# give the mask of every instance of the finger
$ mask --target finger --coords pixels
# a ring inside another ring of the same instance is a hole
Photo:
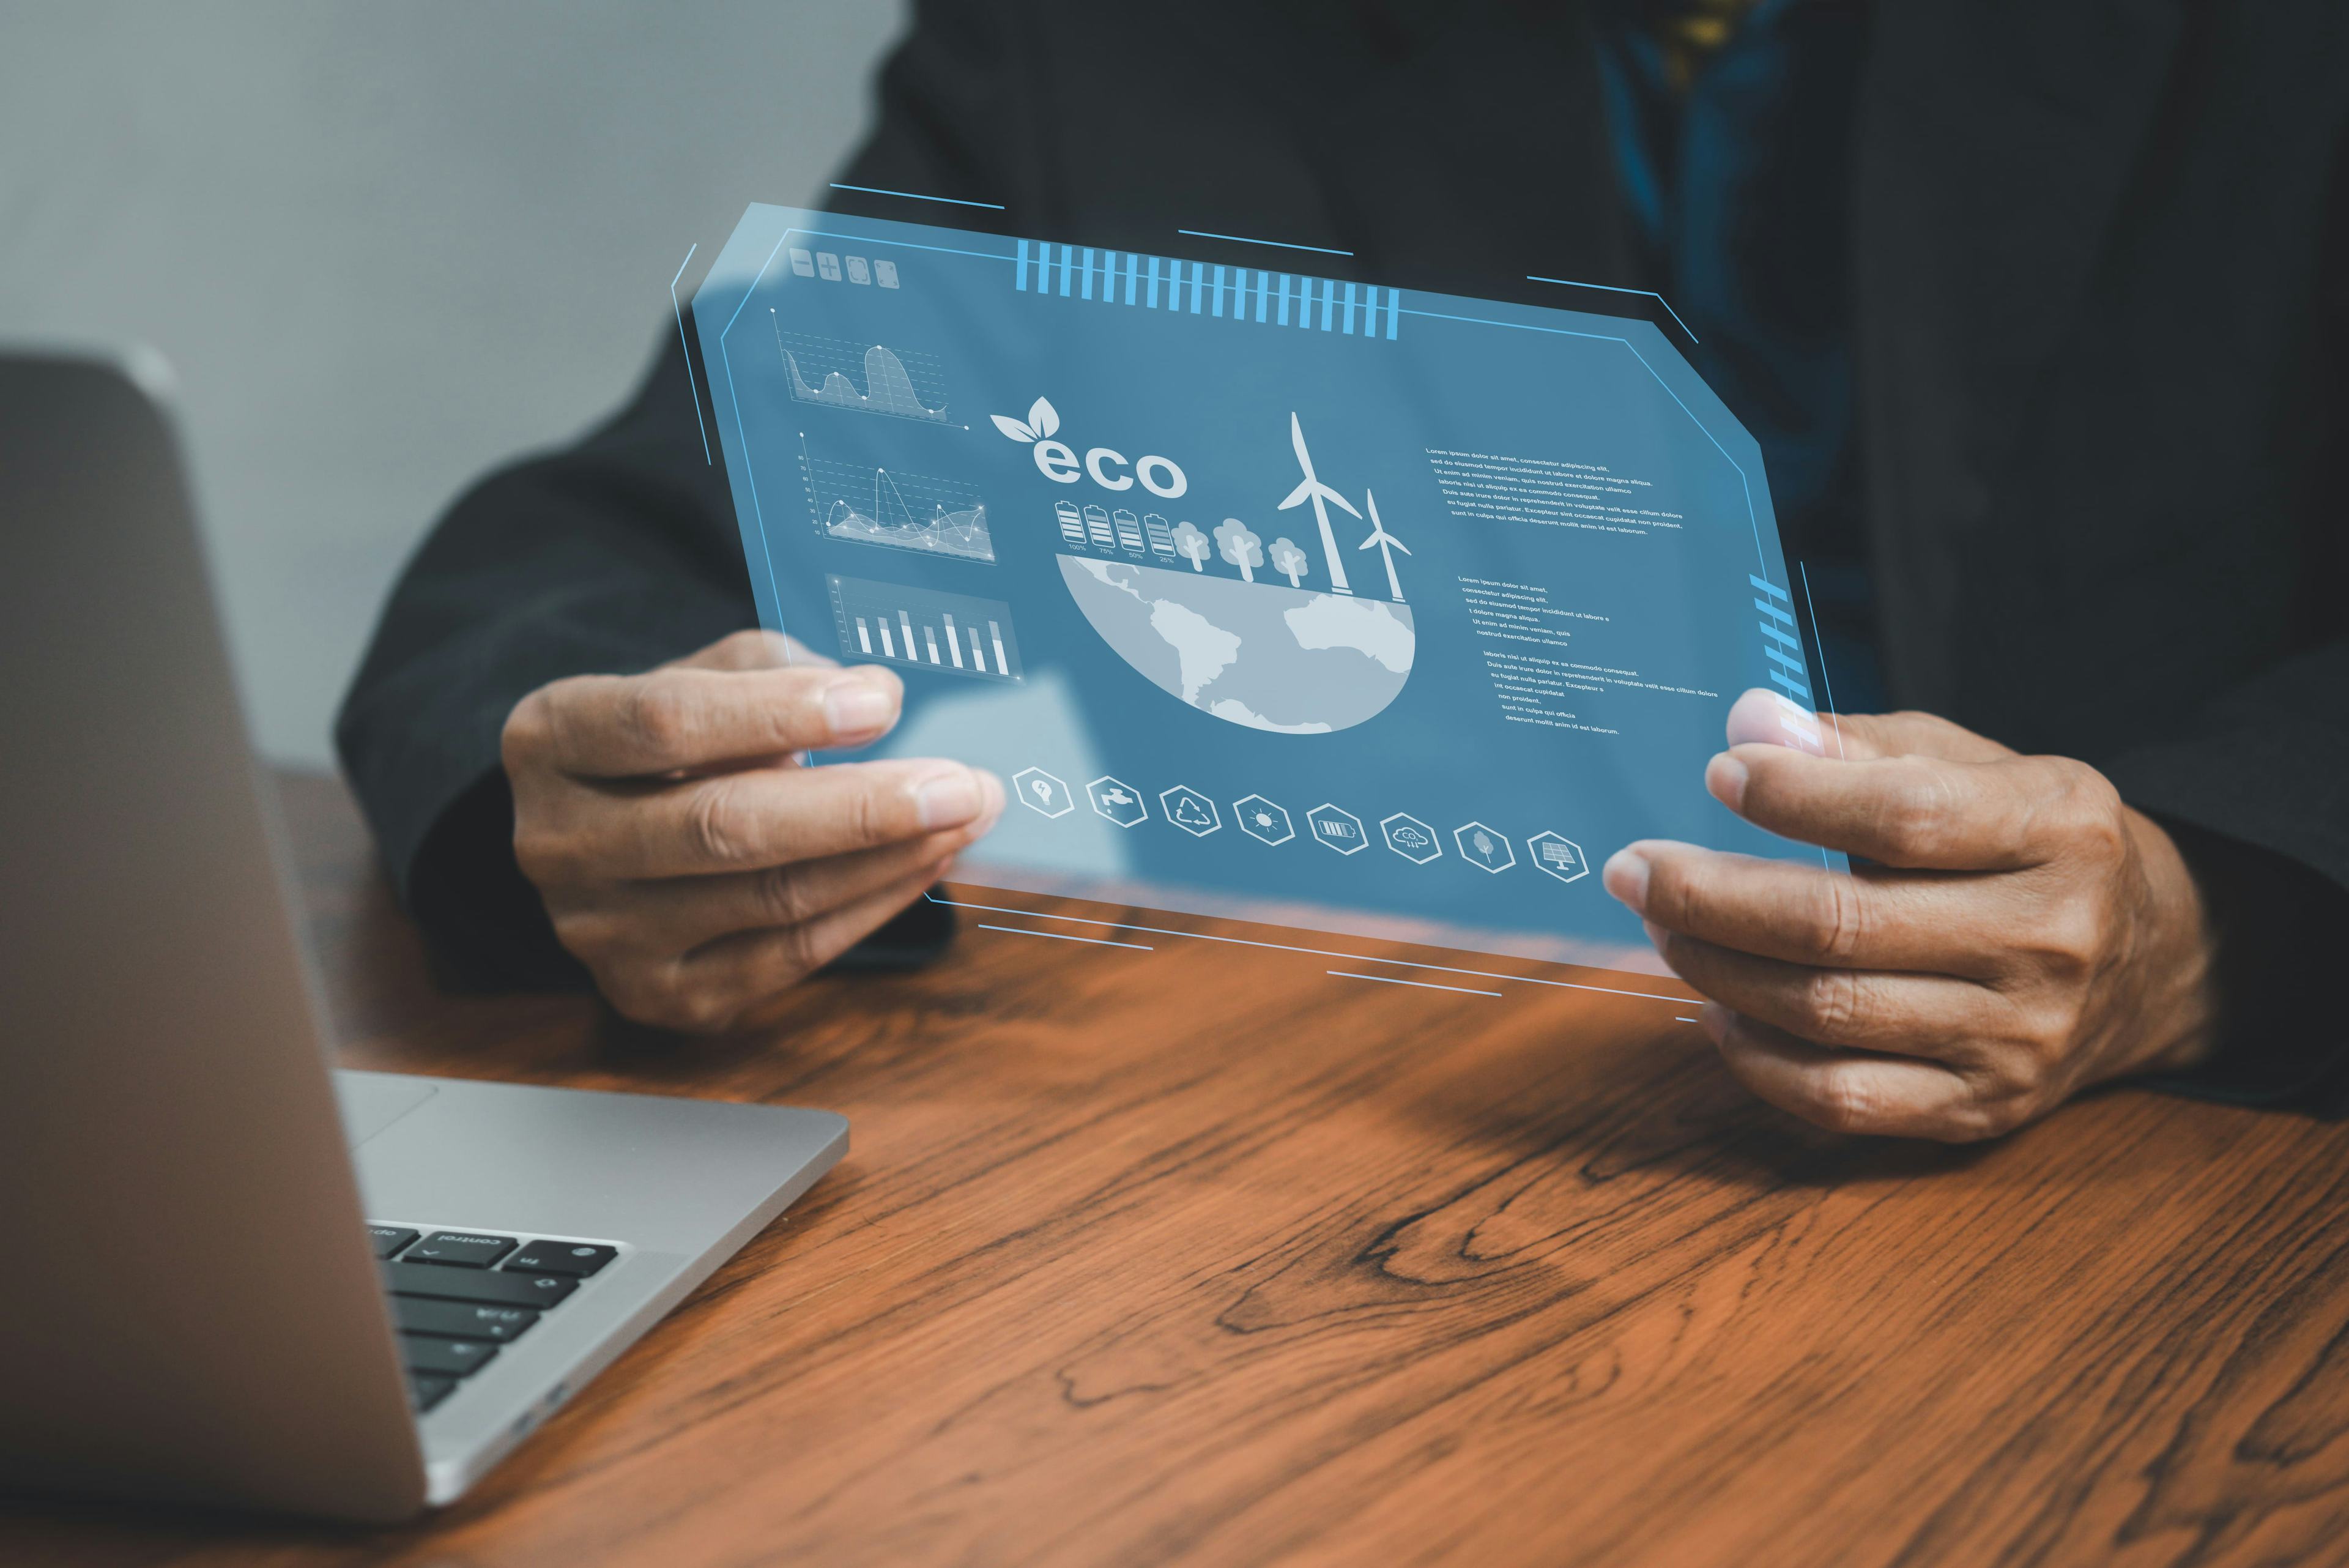
[[[687,999],[688,1020],[680,1026],[710,1032],[755,1024],[788,988],[847,950],[926,892],[935,879],[932,868],[926,868],[810,921],[794,927],[727,936],[687,956],[678,965],[674,983]]]
[[[1968,981],[1939,975],[1808,967],[1744,953],[1651,926],[1651,940],[1672,971],[1714,1002],[1810,1042],[1973,1066],[1981,1061],[1973,1043],[1986,1038],[1994,1003],[1990,992]]]
[[[740,670],[787,668],[838,668],[838,661],[818,653],[787,635],[759,628],[750,628],[731,634],[691,654],[663,666],[667,669],[687,668]]]
[[[2016,755],[2011,749],[1938,716],[1913,711],[1870,715],[1816,713],[1821,737],[1819,753],[1841,760],[1868,760],[1906,754],[1931,756],[1951,761],[1989,762]],[[1777,691],[1758,688],[1743,693],[1731,710],[1726,728],[1729,745],[1756,743],[1814,749],[1806,736],[1798,736],[1786,724],[1787,711],[1802,713]]]
[[[1770,832],[1902,867],[1966,870],[2016,869],[2041,864],[2057,849],[2064,829],[2079,820],[2089,768],[2057,758],[2019,757],[1995,762],[1968,763],[1910,755],[1845,762],[1775,746],[1745,744],[1713,757],[1704,776],[1708,791],[1742,816]]]
[[[642,953],[680,954],[736,932],[803,925],[933,867],[942,867],[993,825],[985,817],[966,826],[926,835],[903,843],[739,874],[675,878],[629,886],[616,903],[577,920],[562,932],[567,944],[596,950],[598,943]]]
[[[701,778],[619,803],[596,832],[566,847],[574,858],[605,879],[660,878],[751,871],[893,844],[999,817],[1005,800],[1003,785],[991,773],[937,759],[913,759],[797,768],[761,768]]]
[[[1642,840],[1618,851],[1602,868],[1602,885],[1642,918],[1678,933],[1757,955],[1802,964],[1878,970],[1943,971],[1986,979],[1999,971],[1983,956],[1999,946],[2002,918],[1975,877],[1888,877],[1831,871],[1822,867],[1719,852],[1669,840]]]
[[[584,676],[557,681],[526,698],[508,724],[509,763],[516,753],[578,777],[636,778],[808,750],[868,744],[894,725],[900,711],[902,685],[895,675],[879,668],[733,670],[674,666],[635,677]]]
[[[1951,1142],[1973,1141],[2008,1129],[2017,1117],[2003,1104],[1982,1101],[1966,1077],[1940,1064],[1823,1048],[1709,1003],[1701,1015],[1731,1072],[1758,1097],[1811,1123],[1837,1132],[1929,1138]]]

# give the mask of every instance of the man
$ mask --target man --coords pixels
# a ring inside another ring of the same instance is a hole
[[[1032,0],[928,5],[883,77],[881,123],[847,182],[1003,203],[1017,232],[1128,250],[1162,250],[1177,225],[1340,248],[1380,283],[1599,307],[1524,275],[1664,291],[1694,331],[1692,357],[1763,445],[1788,549],[1822,595],[1826,684],[1852,707],[1930,710],[1841,721],[1826,758],[1773,746],[1742,704],[1705,784],[1757,824],[1866,858],[1849,879],[1661,843],[1629,846],[1604,874],[1692,985],[1728,1065],[1762,1096],[1828,1127],[1954,1139],[1993,1135],[2108,1078],[2157,1072],[2197,1091],[2261,1100],[2305,1088],[2345,1038],[2314,977],[2349,929],[2349,622],[2337,594],[2348,534],[2325,458],[2342,449],[2349,326],[2349,40],[2331,0],[2227,8],[2160,0],[1486,0],[1113,7]],[[346,761],[410,907],[460,975],[499,985],[592,978],[623,1012],[702,1030],[781,1017],[794,980],[847,952],[912,951],[924,934],[893,915],[1002,808],[1000,783],[946,762],[799,770],[791,753],[884,733],[899,693],[881,671],[785,668],[753,618],[728,496],[701,458],[683,352],[668,348],[631,407],[574,450],[498,473],[459,502],[408,569],[339,728]]]

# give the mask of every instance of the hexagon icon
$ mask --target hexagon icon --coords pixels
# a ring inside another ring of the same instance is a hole
[[[1506,836],[1479,822],[1474,821],[1454,829],[1455,846],[1463,857],[1478,867],[1495,875],[1513,867],[1516,863],[1513,849]]]
[[[1068,786],[1058,777],[1040,768],[1030,767],[1016,774],[1012,782],[1013,791],[1026,806],[1050,818],[1056,818],[1071,813],[1074,808]]]
[[[1571,882],[1588,875],[1589,868],[1580,846],[1554,832],[1546,830],[1532,836],[1526,842],[1536,867],[1564,882]]]
[[[1351,814],[1327,802],[1306,814],[1314,841],[1342,855],[1357,854],[1367,846],[1367,839],[1361,820]]]
[[[1388,848],[1416,864],[1426,864],[1442,856],[1441,845],[1434,829],[1408,814],[1397,813],[1380,823]]]
[[[1112,776],[1105,775],[1087,784],[1088,796],[1096,814],[1122,827],[1133,827],[1147,819],[1146,805],[1137,791]]]
[[[1176,785],[1161,793],[1162,810],[1169,822],[1196,837],[1205,837],[1221,827],[1219,813],[1212,800],[1186,785]]]
[[[1250,794],[1233,804],[1236,818],[1242,831],[1269,846],[1279,846],[1294,837],[1292,822],[1286,809],[1259,794]]]

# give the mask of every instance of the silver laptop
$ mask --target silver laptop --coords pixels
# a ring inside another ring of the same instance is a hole
[[[0,1292],[0,1485],[222,1502],[387,1521],[456,1497],[842,1157],[847,1124],[826,1112],[329,1071],[317,998],[292,911],[274,812],[243,726],[171,429],[139,359],[0,355],[0,1189],[7,1216],[8,1286]]]

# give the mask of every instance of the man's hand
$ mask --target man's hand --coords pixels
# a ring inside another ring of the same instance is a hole
[[[883,668],[840,669],[767,632],[743,632],[645,676],[571,678],[548,684],[517,703],[503,730],[503,758],[515,801],[515,850],[521,868],[540,891],[560,941],[588,966],[604,993],[623,1014],[660,1027],[713,1033],[771,1020],[790,985],[854,945],[923,892],[959,850],[992,828],[1005,803],[1003,786],[991,774],[941,760],[907,760],[802,767],[795,753],[871,743],[896,723],[902,684]]]
[[[1828,754],[1817,757],[1781,741],[1772,694],[1749,691],[1731,712],[1728,749],[1707,766],[1707,789],[1739,815],[1775,833],[1868,858],[1853,876],[1660,841],[1637,842],[1610,857],[1602,874],[1607,889],[1640,914],[1671,969],[1711,999],[1702,1019],[1733,1072],[1760,1097],[1828,1128],[1964,1141],[2002,1133],[2097,1082],[2137,1072],[2186,1068],[2207,1055],[2213,1012],[2211,940],[2200,896],[2172,840],[2156,823],[2123,804],[2104,776],[2075,760],[2023,756],[1947,722],[1917,712],[1841,719],[1820,718]]]

